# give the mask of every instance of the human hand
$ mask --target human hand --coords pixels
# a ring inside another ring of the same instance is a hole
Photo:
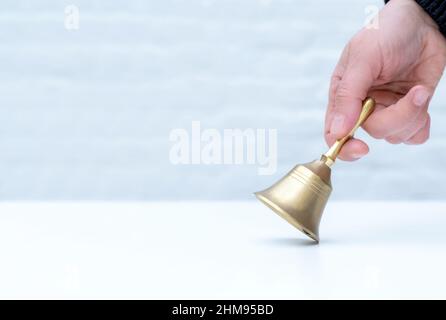
[[[422,144],[429,138],[430,120],[428,109],[429,102],[442,75],[446,62],[446,41],[435,23],[414,0],[392,0],[380,11],[378,29],[363,29],[353,37],[344,50],[332,76],[329,94],[329,100],[325,122],[325,137],[327,144],[331,146],[334,142],[347,134],[354,125],[359,115],[363,100],[368,96],[374,98],[376,102],[375,110],[362,126],[372,137],[385,140],[391,143]],[[341,159],[351,161],[358,159],[368,153],[369,148],[365,142],[353,138],[345,143],[339,155]]]

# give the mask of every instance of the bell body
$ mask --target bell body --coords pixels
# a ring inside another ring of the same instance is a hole
[[[294,226],[316,241],[319,241],[319,226],[322,214],[332,190],[330,178],[331,174],[331,169],[324,161],[316,160],[310,163],[295,166],[288,174],[268,189],[255,193],[257,198]]]
[[[375,101],[371,98],[367,98],[363,103],[363,107],[356,123],[348,134],[334,143],[326,153],[322,155],[320,160],[316,160],[307,164],[297,165],[284,177],[271,187],[263,191],[255,193],[257,198],[297,228],[313,239],[319,242],[319,225],[323,211],[330,195],[332,188],[330,179],[331,175],[331,167],[334,163],[344,144],[353,137],[355,132],[364,122],[373,111],[375,106]]]

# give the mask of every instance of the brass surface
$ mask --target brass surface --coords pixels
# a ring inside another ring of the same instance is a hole
[[[353,129],[346,136],[341,139],[336,141],[330,149],[317,160],[304,164],[295,166],[290,172],[268,189],[255,193],[256,197],[262,202],[295,227],[300,230],[315,241],[319,242],[319,227],[321,218],[326,204],[332,191],[331,180],[331,167],[334,163],[342,147],[349,139],[353,137],[354,133],[364,122],[374,109],[375,103],[373,99],[368,98],[364,101],[361,113]]]
[[[363,124],[368,117],[373,111],[375,106],[375,101],[371,98],[367,98],[364,102],[361,112],[357,121],[355,125],[352,129],[346,136],[339,140],[337,140],[323,156],[326,163],[329,166],[333,165],[344,144],[350,139],[354,136],[355,131]]]

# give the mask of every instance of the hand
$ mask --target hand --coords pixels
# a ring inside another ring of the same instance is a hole
[[[427,111],[430,100],[441,77],[446,63],[446,41],[435,23],[414,0],[392,0],[380,11],[378,29],[364,29],[354,36],[345,48],[332,76],[325,125],[325,136],[327,144],[331,146],[336,140],[346,135],[354,125],[359,115],[363,101],[368,95],[376,100],[376,109],[362,127],[373,137],[386,140],[391,143],[422,144],[429,138],[430,118]],[[342,148],[339,158],[350,161],[358,159],[368,153],[368,145],[359,139],[351,139]]]

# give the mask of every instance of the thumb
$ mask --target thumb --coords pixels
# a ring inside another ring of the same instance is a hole
[[[367,96],[369,90],[373,83],[374,79],[371,66],[365,62],[349,64],[346,69],[339,84],[335,93],[334,105],[329,125],[328,139],[330,146],[337,139],[344,137],[354,126],[359,116],[362,106],[362,102]]]

